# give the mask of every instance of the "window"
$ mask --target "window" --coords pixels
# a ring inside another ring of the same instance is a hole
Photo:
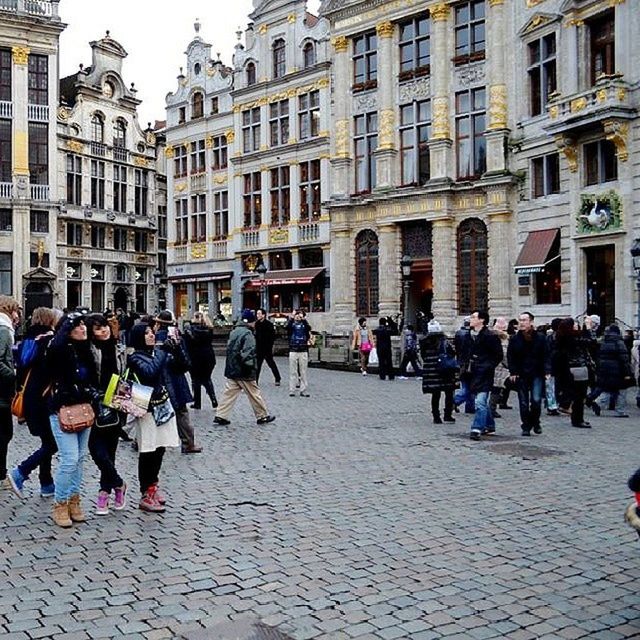
[[[455,53],[454,64],[461,64],[472,61],[484,59],[485,55],[485,0],[472,0],[456,5],[455,10]]]
[[[50,253],[42,253],[42,259],[40,259],[40,255],[36,252],[30,252],[30,268],[34,269],[40,266],[48,269],[50,266]]]
[[[378,314],[379,294],[378,255],[379,244],[377,235],[372,230],[364,230],[359,233],[355,240],[356,268],[356,314],[362,316],[374,316]]]
[[[286,167],[279,167],[271,170],[271,226],[281,226],[289,224],[290,214],[290,169],[287,165]]]
[[[212,148],[213,158],[212,167],[214,171],[219,170],[226,169],[228,165],[228,153],[227,140],[226,136],[217,136],[213,138]]]
[[[9,232],[13,230],[12,219],[12,209],[0,209],[0,231]]]
[[[113,134],[113,147],[124,149],[126,148],[126,123],[122,120],[117,120],[114,125]]]
[[[603,183],[617,179],[617,162],[615,146],[611,141],[603,139],[584,145],[584,152],[586,175],[586,185],[591,185]]]
[[[114,230],[114,249],[118,251],[128,251],[128,231],[125,229],[116,227]]]
[[[530,100],[530,113],[533,117],[542,113],[551,93],[557,89],[556,70],[556,45],[555,34],[550,34],[528,44],[528,69]]]
[[[69,222],[67,225],[67,245],[72,246],[83,246],[83,228],[82,224],[78,223]]]
[[[488,270],[487,247],[487,229],[483,222],[475,217],[463,221],[459,226],[457,234],[458,272],[458,314],[465,315],[472,313],[474,309],[488,309]]]
[[[280,78],[284,76],[286,71],[286,45],[284,39],[277,39],[273,44],[272,50],[273,58],[273,78]]]
[[[0,49],[0,101],[12,101],[12,52],[7,49]]]
[[[270,130],[270,142],[271,146],[278,146],[287,144],[289,137],[289,101],[286,99],[270,104],[270,118],[269,122]]]
[[[299,262],[300,268],[307,268],[320,267],[324,266],[324,256],[323,249],[319,247],[312,247],[314,248],[300,249],[299,254]]]
[[[211,114],[214,115],[219,113],[219,99],[218,97],[214,97],[212,98],[211,99]]]
[[[308,221],[319,218],[321,214],[321,177],[320,160],[314,160],[300,163],[300,217],[301,221]]]
[[[176,244],[185,244],[188,240],[188,198],[183,198],[175,201],[176,221]]]
[[[320,95],[319,91],[313,91],[299,96],[298,103],[298,111],[300,139],[303,140],[319,136],[320,118]]]
[[[135,302],[136,312],[141,313],[147,312],[147,292],[148,286],[147,281],[148,277],[146,268],[138,268],[135,274],[136,285],[135,290],[136,304]]]
[[[201,118],[204,114],[204,98],[202,92],[195,92],[192,97],[191,108],[191,115],[192,119]]]
[[[12,295],[12,260],[13,256],[11,252],[0,252],[0,294],[7,295]]]
[[[377,37],[375,32],[372,32],[353,38],[354,90],[361,90],[375,88],[377,85]]]
[[[158,205],[157,210],[157,228],[158,238],[162,240],[167,240],[167,207],[164,205]]]
[[[560,192],[560,181],[559,158],[558,152],[532,159],[532,197],[537,198]]]
[[[95,310],[98,309],[103,309],[105,305],[104,300],[105,286],[104,282],[105,278],[105,266],[100,264],[91,264],[91,308]]]
[[[91,204],[92,208],[105,209],[105,163],[102,161],[91,160]]]
[[[94,114],[91,119],[91,138],[93,142],[104,143],[104,121],[101,115],[97,114]]]
[[[105,227],[96,225],[91,225],[91,247],[101,249],[105,247],[105,243],[106,231]]]
[[[244,175],[244,228],[255,228],[260,226],[262,222],[261,191],[261,172],[256,172]]]
[[[135,182],[134,197],[134,211],[136,215],[146,216],[148,212],[148,171],[140,169],[136,169],[134,178]]]
[[[376,162],[374,152],[377,147],[377,113],[370,113],[355,117],[355,189],[356,193],[364,193],[369,192],[376,186]]]
[[[147,232],[143,231],[134,231],[134,251],[137,253],[146,253],[148,250],[148,236]]]
[[[256,68],[255,63],[249,62],[246,67],[246,81],[248,86],[256,84]]]
[[[206,240],[206,194],[201,194],[192,196],[191,197],[191,242],[200,242]]]
[[[68,204],[81,205],[82,203],[82,158],[79,156],[68,154],[66,158],[67,164],[67,192],[66,199]]]
[[[175,148],[174,159],[174,177],[177,178],[183,177],[187,175],[187,153],[186,146],[180,145]]]
[[[258,151],[260,148],[260,107],[255,107],[255,108],[243,111],[242,116],[243,148],[244,152]]]
[[[430,19],[425,15],[400,24],[400,79],[404,80],[429,74],[430,70]]]
[[[12,182],[12,120],[0,119],[0,182]]]
[[[49,211],[31,210],[30,213],[30,233],[49,233]]]
[[[28,57],[28,100],[29,104],[40,105],[48,105],[48,56],[44,55],[30,54]]]
[[[178,124],[182,124],[185,123],[186,119],[186,107],[180,107],[178,110]]]
[[[486,145],[484,136],[485,128],[485,87],[460,92],[456,94],[456,140],[458,171],[458,178],[476,178],[486,171]]]
[[[126,265],[121,264],[116,266],[115,274],[115,278],[116,282],[126,282],[128,279],[128,270]]]
[[[228,192],[227,190],[214,193],[214,208],[213,212],[214,220],[214,238],[218,239],[227,238],[229,231],[229,222],[228,218],[229,214],[228,197]]]
[[[305,69],[314,66],[316,63],[316,51],[314,43],[308,41],[303,48],[303,64]]]
[[[595,84],[600,75],[611,75],[615,73],[615,29],[614,12],[608,12],[601,17],[589,23],[590,47],[591,81],[592,85]]]
[[[431,116],[430,101],[424,100],[401,106],[400,111],[401,122],[400,127],[402,185],[422,185],[430,178],[430,162],[428,142],[430,135],[430,124]]]
[[[48,152],[49,148],[48,139],[48,124],[44,123],[37,123],[29,122],[28,126],[29,146],[29,160],[30,182],[32,184],[48,185],[48,177]]]
[[[190,147],[190,156],[191,174],[202,173],[206,171],[205,148],[205,140],[200,140],[198,141],[191,142]]]
[[[115,212],[126,213],[127,207],[127,166],[115,165],[113,167],[113,208]]]

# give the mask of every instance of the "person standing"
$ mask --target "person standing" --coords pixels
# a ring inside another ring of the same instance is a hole
[[[388,322],[386,318],[380,318],[378,327],[373,331],[379,363],[378,369],[380,379],[384,380],[388,377],[390,381],[395,379],[395,376],[392,357],[392,353],[391,332],[388,327]]]
[[[440,412],[440,401],[444,392],[444,422],[456,422],[452,415],[453,409],[453,396],[456,384],[456,368],[445,369],[442,365],[443,358],[453,358],[455,354],[453,348],[442,331],[439,323],[433,319],[429,323],[429,330],[427,334],[420,342],[420,348],[423,362],[422,375],[422,394],[432,394],[431,403],[432,415],[434,424],[443,424]]]
[[[465,404],[465,413],[474,413],[473,402],[473,397],[470,391],[470,378],[469,373],[471,340],[470,317],[464,319],[463,325],[456,331],[454,338],[454,347],[460,370],[460,388],[454,395],[454,405],[456,412],[459,405]]]
[[[498,405],[503,395],[505,388],[505,384],[510,375],[508,366],[507,355],[509,336],[507,332],[507,320],[503,317],[499,317],[494,320],[493,330],[499,337],[503,351],[503,358],[496,368],[494,375],[494,384],[490,396],[490,408],[494,419],[503,417],[498,411]]]
[[[374,339],[372,331],[368,328],[366,318],[360,316],[358,323],[353,332],[353,337],[351,347],[351,351],[358,350],[361,373],[365,377],[367,374],[367,369],[369,360],[369,356],[373,348]]]
[[[547,362],[547,341],[544,335],[537,331],[534,326],[534,316],[529,312],[523,312],[519,317],[519,330],[510,338],[507,353],[507,358],[511,381],[518,394],[522,436],[530,436],[532,429],[535,434],[542,434],[540,421],[543,393]]]
[[[275,380],[275,386],[280,386],[281,382],[281,376],[278,368],[273,356],[273,349],[276,337],[276,333],[275,328],[272,322],[268,320],[266,310],[260,307],[256,313],[255,333],[257,365],[256,382],[258,382],[263,362],[265,362],[272,372]]]
[[[7,476],[7,464],[8,448],[13,436],[13,419],[11,411],[11,404],[16,390],[16,375],[13,357],[13,350],[15,329],[20,319],[20,306],[16,300],[8,296],[0,295],[0,482],[13,490],[13,486]]]
[[[308,388],[308,377],[307,377],[309,354],[309,347],[311,340],[311,327],[306,319],[306,314],[303,309],[298,309],[293,313],[288,322],[287,329],[289,341],[289,395],[293,397],[298,386],[299,386],[301,397],[309,397]]]
[[[242,313],[241,317],[236,326],[231,333],[227,344],[225,370],[226,384],[213,422],[220,425],[230,425],[229,415],[241,393],[246,393],[255,415],[257,424],[261,425],[273,422],[277,418],[269,413],[256,379],[257,372],[256,341],[252,330],[256,321],[256,315],[251,309],[245,309]]]
[[[201,312],[196,312],[193,317],[189,328],[184,332],[184,341],[191,366],[190,370],[194,401],[192,408],[198,410],[202,408],[201,399],[203,386],[209,398],[213,409],[217,408],[218,404],[211,376],[216,364],[216,358],[213,346],[213,324],[207,315]]]
[[[402,336],[402,343],[403,355],[400,366],[398,379],[406,380],[407,367],[410,362],[417,377],[421,375],[421,369],[418,360],[418,339],[413,325],[409,324],[403,329]]]

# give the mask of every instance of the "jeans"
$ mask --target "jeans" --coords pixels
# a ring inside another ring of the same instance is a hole
[[[530,431],[532,428],[540,426],[540,418],[542,402],[542,395],[544,382],[544,378],[539,377],[533,378],[519,378],[517,385],[521,426],[524,431]]]
[[[489,406],[489,398],[490,392],[486,391],[475,393],[475,412],[474,419],[471,426],[471,430],[484,432],[488,430],[495,430],[495,421]]]
[[[201,408],[201,390],[203,386],[205,390],[212,403],[217,403],[217,400],[212,380],[210,378],[203,379],[192,377],[192,385],[194,401],[194,408],[199,409]]]
[[[13,436],[13,418],[9,407],[0,408],[0,480],[2,480],[6,477],[7,471],[7,464],[8,446]]]
[[[138,472],[141,494],[143,494],[153,485],[158,483],[160,470],[162,465],[162,462],[165,451],[165,447],[159,447],[156,450],[139,454],[138,463]]]
[[[39,478],[40,484],[42,487],[53,484],[53,478],[51,472],[51,468],[52,458],[58,450],[56,442],[51,431],[51,427],[48,418],[46,424],[44,423],[37,429],[41,443],[40,448],[34,451],[31,455],[18,465],[18,470],[22,477],[26,479],[39,466]]]
[[[626,394],[626,390],[623,389],[618,391],[608,392],[603,391],[599,397],[594,400],[599,403],[602,409],[608,409],[611,401],[614,402],[615,409],[614,409],[617,415],[626,415],[627,401]]]
[[[72,496],[80,493],[83,473],[83,463],[86,456],[91,429],[87,429],[74,433],[67,433],[61,430],[57,414],[51,414],[50,419],[51,429],[59,451],[59,461],[55,476],[55,502],[65,502]]]
[[[559,407],[556,397],[555,384],[555,379],[552,375],[551,377],[547,378],[545,382],[545,393],[547,409],[549,411],[557,411]]]
[[[110,493],[113,489],[124,486],[124,482],[118,473],[115,465],[115,461],[120,432],[120,426],[100,428],[96,427],[92,428],[89,440],[89,451],[94,462],[100,471],[100,490]]]
[[[461,378],[460,383],[460,389],[454,394],[454,405],[458,406],[464,403],[465,405],[465,413],[473,413],[475,409],[474,406],[474,400],[473,395],[470,390],[468,380],[465,378]]]
[[[256,382],[258,382],[263,362],[265,362],[271,370],[274,376],[276,382],[281,382],[281,376],[272,354],[258,354],[256,358],[257,364],[257,369]]]

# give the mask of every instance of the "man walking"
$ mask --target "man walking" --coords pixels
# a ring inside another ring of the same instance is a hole
[[[256,321],[256,315],[251,309],[245,309],[242,313],[241,318],[231,333],[227,345],[225,371],[226,385],[219,402],[214,422],[220,425],[230,425],[229,415],[240,394],[244,392],[247,396],[255,415],[257,424],[265,424],[275,421],[275,416],[269,414],[256,380],[257,371],[256,354],[256,341],[252,330]]]
[[[289,395],[293,397],[298,386],[299,386],[301,397],[309,397],[310,393],[307,393],[308,383],[307,377],[309,350],[309,346],[311,339],[311,328],[306,319],[306,314],[302,309],[298,309],[293,313],[288,322],[287,329],[288,334],[290,351],[289,356]]]
[[[398,379],[407,380],[407,367],[410,362],[416,376],[421,376],[422,372],[418,360],[418,342],[417,335],[412,324],[408,324],[402,333],[403,349],[403,356],[400,366]]]
[[[550,363],[547,357],[547,341],[545,336],[536,330],[533,323],[535,317],[529,312],[522,312],[519,317],[519,330],[510,338],[507,353],[507,358],[511,381],[518,393],[521,427],[523,436],[531,436],[531,430],[538,435],[542,433],[540,421],[542,398],[547,363],[550,371]]]
[[[257,367],[256,382],[259,382],[259,377],[263,362],[266,362],[273,374],[275,379],[275,386],[280,386],[281,382],[281,376],[276,363],[273,358],[273,347],[276,336],[275,328],[272,322],[267,319],[266,309],[260,308],[256,313],[255,335],[256,345]]]
[[[375,339],[376,347],[379,363],[379,376],[381,380],[385,380],[388,375],[390,381],[395,379],[395,375],[393,366],[392,355],[391,331],[388,327],[388,322],[386,318],[380,318],[378,327],[373,332]]]

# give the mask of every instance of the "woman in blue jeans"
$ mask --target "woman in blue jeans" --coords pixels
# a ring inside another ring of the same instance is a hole
[[[63,317],[58,326],[57,332],[50,344],[47,356],[47,362],[52,379],[51,394],[49,398],[50,423],[52,432],[57,444],[59,453],[59,462],[55,477],[55,491],[53,513],[53,520],[60,527],[71,527],[73,522],[84,522],[86,518],[80,504],[80,492],[82,480],[83,464],[87,452],[90,433],[90,428],[74,433],[69,433],[62,430],[58,417],[58,413],[61,407],[89,403],[96,407],[100,400],[97,369],[87,336],[87,332],[82,313],[73,313]]]

